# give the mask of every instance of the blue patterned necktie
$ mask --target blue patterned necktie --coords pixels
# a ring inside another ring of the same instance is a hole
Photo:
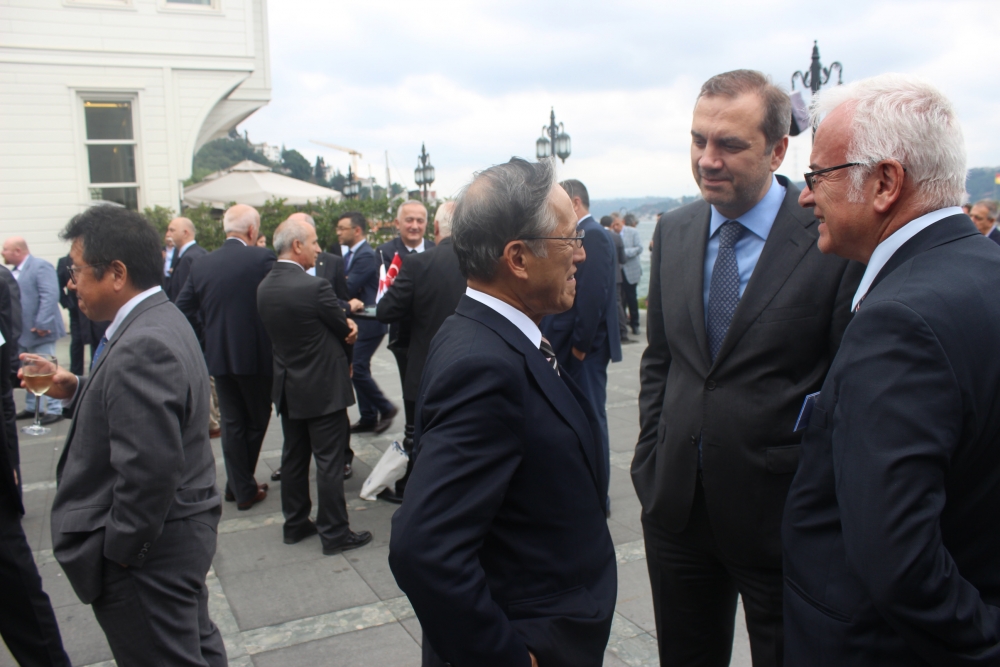
[[[710,354],[713,362],[719,352],[740,299],[739,290],[740,279],[734,246],[745,228],[737,221],[728,221],[719,228],[719,247],[712,274],[708,304],[707,330]]]
[[[92,371],[100,357],[105,347],[109,340],[103,335],[92,357],[91,370]]]
[[[350,248],[344,256],[345,270],[349,268],[351,262],[352,254],[352,250],[351,252]]]

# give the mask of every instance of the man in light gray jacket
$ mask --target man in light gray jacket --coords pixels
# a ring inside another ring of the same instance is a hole
[[[22,326],[18,344],[21,352],[55,355],[55,344],[66,332],[59,306],[59,290],[57,274],[52,264],[43,259],[31,255],[26,242],[22,237],[15,236],[5,240],[2,251],[5,263],[12,267],[11,271],[19,285],[22,311]],[[62,403],[46,395],[42,399],[43,425],[62,420]],[[17,415],[17,419],[34,418],[36,397],[27,391],[26,409]]]
[[[81,378],[59,368],[50,393],[71,402],[74,419],[57,467],[58,484],[51,515],[53,552],[81,601],[92,606],[119,667],[139,665],[227,665],[221,634],[208,617],[206,578],[215,550],[221,507],[208,431],[209,381],[207,368],[193,329],[161,290],[162,260],[157,232],[140,215],[118,207],[96,206],[73,218],[61,236],[71,242],[71,286],[76,290],[82,312],[91,319],[112,321],[96,350],[89,377]]]
[[[641,256],[643,250],[642,243],[637,227],[638,221],[634,214],[628,213],[623,218],[619,232],[622,237],[626,260],[622,265],[621,270],[624,278],[621,285],[623,296],[624,305],[629,311],[629,323],[633,334],[638,335],[640,321],[639,316],[637,294],[637,287],[642,275]]]

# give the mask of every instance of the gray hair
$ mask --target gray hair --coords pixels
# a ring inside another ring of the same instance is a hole
[[[892,159],[901,163],[916,186],[918,203],[928,211],[961,204],[965,200],[966,153],[963,133],[951,103],[941,92],[924,80],[908,75],[890,73],[823,90],[814,101],[811,110],[813,123],[841,105],[850,104],[853,115],[850,122],[851,131],[846,160],[863,166],[850,170],[849,202],[859,203],[863,200],[862,189],[865,180],[879,162]]]
[[[985,208],[990,219],[996,220],[998,213],[998,205],[997,201],[989,199],[983,199],[975,203],[974,206],[982,206]]]
[[[307,221],[288,219],[280,224],[276,229],[273,236],[273,246],[276,254],[280,256],[285,254],[291,250],[294,241],[298,241],[303,244],[307,242],[309,230],[311,229]]]
[[[447,237],[451,235],[454,211],[457,204],[453,201],[446,201],[439,206],[435,214],[434,221],[437,226],[438,233],[441,238]]]
[[[461,271],[467,279],[476,279],[488,282],[492,281],[505,248],[512,241],[525,238],[550,236],[559,222],[548,201],[554,182],[554,168],[550,161],[532,163],[514,156],[509,162],[494,166],[476,174],[471,182],[460,192],[453,215],[452,236]],[[544,241],[530,240],[525,242],[531,252],[540,257],[546,257]]]
[[[399,220],[403,208],[409,205],[415,205],[419,206],[425,210],[425,217],[427,213],[427,209],[424,203],[418,200],[413,199],[409,199],[401,203],[397,209],[395,220]]]
[[[721,96],[733,99],[744,94],[755,94],[760,97],[764,107],[764,117],[760,128],[764,135],[768,152],[789,133],[791,125],[791,100],[786,92],[772,83],[769,77],[756,70],[739,69],[716,75],[704,82],[697,99],[707,96]]]
[[[223,218],[223,228],[226,234],[234,233],[243,234],[248,233],[251,227],[259,229],[260,223],[260,216],[256,209],[248,205],[236,204],[225,211]]]

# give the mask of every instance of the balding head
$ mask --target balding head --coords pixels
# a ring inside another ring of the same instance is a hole
[[[275,231],[273,238],[273,246],[280,259],[287,259],[299,263],[305,270],[314,267],[319,248],[315,227],[300,217],[293,215],[280,224]]]
[[[249,245],[254,245],[260,228],[260,216],[256,209],[247,205],[238,204],[228,208],[223,217],[223,227],[227,237],[238,237]]]
[[[291,221],[303,222],[311,226],[315,229],[316,225],[314,218],[310,215],[306,213],[302,212],[297,212],[290,215],[286,220],[286,222]]]
[[[176,217],[169,223],[166,234],[172,241],[176,248],[182,248],[188,243],[196,239],[196,230],[194,224],[190,219],[183,217]]]
[[[6,239],[3,244],[2,253],[6,264],[12,266],[18,266],[29,253],[28,247],[23,237],[18,236],[14,236]]]
[[[452,221],[456,203],[453,201],[447,201],[440,205],[435,213],[434,224],[435,241],[439,243],[442,239],[447,238],[451,235]]]

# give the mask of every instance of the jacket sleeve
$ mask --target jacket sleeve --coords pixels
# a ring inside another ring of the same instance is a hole
[[[408,596],[431,644],[442,659],[453,664],[483,667],[527,667],[530,663],[529,651],[496,601],[492,598],[478,554],[504,498],[510,482],[523,457],[523,400],[526,390],[524,373],[491,357],[464,356],[425,385],[421,416],[421,430],[405,503],[392,519],[389,562],[396,580]]]
[[[651,257],[649,291],[647,299],[647,335],[648,345],[643,354],[640,365],[639,419],[640,431],[631,468],[632,480],[640,502],[645,508],[650,506],[656,482],[656,464],[655,457],[660,421],[668,417],[662,414],[666,384],[672,359],[666,337],[661,292],[661,241],[662,223],[658,222],[654,235],[656,250]]]
[[[640,236],[637,230],[630,227],[633,231],[630,233],[623,235],[624,247],[624,253],[626,258],[630,259],[639,255],[643,250]]]
[[[36,322],[30,327],[53,332],[57,330],[56,318],[62,318],[58,307],[59,297],[58,279],[55,268],[46,263],[41,265],[37,271],[37,283],[39,303],[36,315]]]
[[[335,295],[329,282],[325,280],[317,281],[319,287],[317,298],[317,307],[320,321],[342,342],[350,333],[350,329],[347,323],[345,313]]]
[[[576,302],[573,309],[575,320],[570,340],[573,347],[585,353],[590,351],[600,323],[606,319],[609,287],[615,285],[614,272],[614,251],[611,239],[604,233],[602,228],[600,232],[586,234],[584,238],[584,246],[586,253],[586,260],[577,266]]]
[[[189,415],[186,371],[166,341],[147,337],[116,345],[113,351],[114,356],[102,370],[115,374],[106,385],[105,406],[108,416],[111,466],[118,475],[113,487],[112,505],[105,528],[104,555],[112,561],[130,566],[141,567],[146,552],[160,536],[165,518],[174,501],[184,467],[183,430]]]
[[[199,342],[204,350],[204,333],[200,315],[200,299],[197,290],[195,289],[193,277],[189,274],[182,288],[180,289],[175,302],[176,307],[184,314],[195,332]]]
[[[863,583],[879,613],[928,664],[975,665],[1000,664],[1000,608],[984,601],[978,590],[962,576],[943,542],[940,519],[946,505],[946,485],[953,457],[963,438],[963,420],[971,419],[963,405],[963,392],[946,351],[925,319],[900,302],[885,301],[863,308],[855,317],[841,347],[839,398],[833,413],[832,451],[836,494],[848,565]]]

